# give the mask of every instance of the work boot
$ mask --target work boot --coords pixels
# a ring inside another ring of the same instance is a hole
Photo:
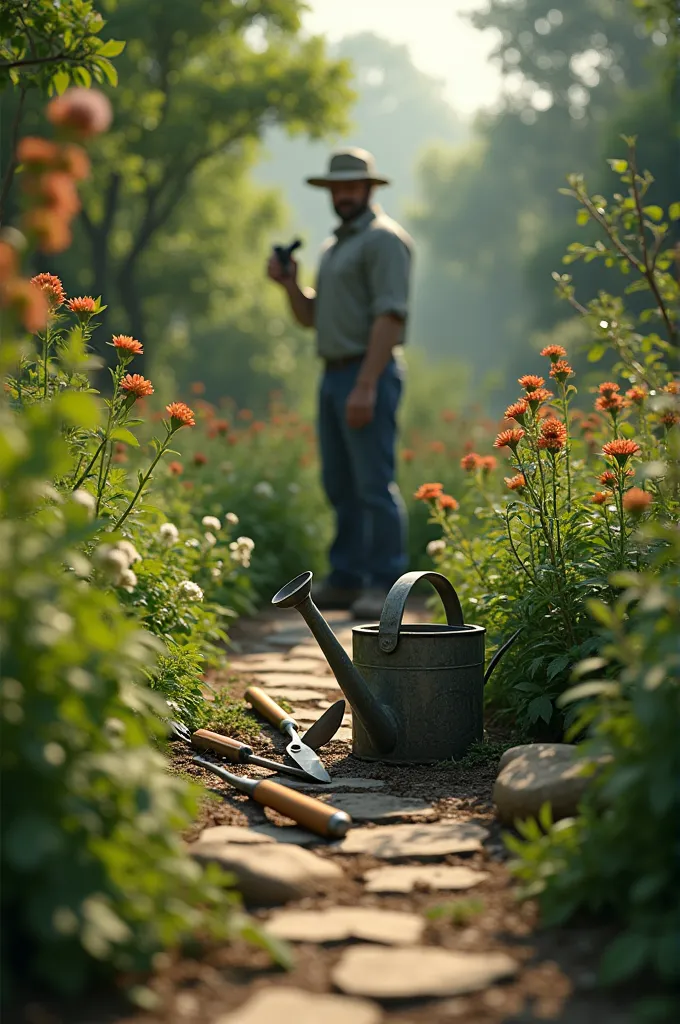
[[[372,587],[363,591],[351,607],[351,613],[354,619],[360,620],[364,622],[375,622],[379,621],[385,601],[389,592],[388,588],[376,587]]]
[[[323,581],[318,584],[312,583],[312,598],[317,607],[321,610],[348,610],[361,595],[361,588],[344,588],[338,587],[327,581]]]

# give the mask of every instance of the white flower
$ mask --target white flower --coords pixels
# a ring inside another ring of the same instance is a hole
[[[236,544],[251,551],[255,548],[255,542],[249,537],[245,536],[237,537]]]
[[[204,538],[208,546],[211,547],[215,546],[217,542],[217,539],[213,533],[208,531],[204,534]]]
[[[82,488],[78,488],[72,492],[71,499],[78,504],[87,509],[90,514],[93,515],[96,507],[96,497]]]
[[[123,570],[120,576],[118,584],[123,589],[129,593],[132,593],[137,584],[138,580],[136,575],[133,570],[127,568]]]
[[[213,578],[219,578],[221,574],[221,568],[220,568],[216,566],[211,569],[211,574]]]
[[[162,543],[168,547],[173,546],[179,539],[179,530],[173,523],[167,522],[161,525],[159,531],[159,536]]]
[[[123,572],[127,571],[129,567],[129,563],[127,555],[116,546],[108,545],[100,545],[93,553],[93,562],[98,567],[111,582],[115,586],[119,585]]]
[[[232,561],[246,568],[250,566],[252,552],[255,546],[254,542],[250,537],[238,537],[236,541],[230,543],[229,547],[231,552]]]
[[[300,489],[299,485],[295,482],[291,482],[288,486],[288,490],[290,494],[295,494],[299,493]]]
[[[121,540],[115,545],[118,549],[124,552],[128,560],[128,566],[133,564],[138,561],[141,561],[141,557],[132,543],[126,540]]]
[[[200,542],[195,538],[191,538],[185,541],[185,546],[189,548],[200,548]]]
[[[179,583],[178,590],[190,601],[194,601],[198,602],[203,600],[204,595],[202,589],[197,584],[190,580],[184,580]]]
[[[228,512],[225,516],[225,523],[233,525],[238,525],[239,519],[237,515],[232,512]]]
[[[202,525],[207,529],[214,532],[219,532],[221,528],[221,521],[216,517],[207,515],[202,518]]]
[[[274,497],[274,489],[268,481],[261,481],[253,487],[254,493],[261,497],[270,498]]]
[[[442,539],[436,539],[431,541],[427,544],[426,551],[429,556],[433,557],[446,549],[446,542]]]

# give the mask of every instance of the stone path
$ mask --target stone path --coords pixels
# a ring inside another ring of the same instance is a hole
[[[593,951],[598,941],[591,936],[565,971],[557,962],[549,941],[539,950],[533,940],[535,907],[514,901],[490,796],[497,765],[463,770],[454,765],[408,768],[361,762],[351,755],[351,714],[349,708],[341,730],[320,753],[334,780],[326,789],[280,776],[275,781],[315,795],[353,815],[355,825],[342,841],[328,843],[236,794],[221,790],[225,802],[210,807],[191,841],[194,855],[202,861],[215,860],[235,874],[252,913],[272,935],[293,945],[295,964],[291,973],[276,972],[246,951],[231,950],[215,960],[223,980],[210,982],[220,995],[220,1013],[201,982],[194,996],[195,1018],[185,1006],[181,1017],[167,1004],[164,1019],[227,1024],[441,1024],[458,1019],[470,1024],[556,1019],[574,1024],[626,1022],[594,993]],[[338,686],[303,623],[291,612],[270,613],[244,637],[228,668],[235,694],[255,681],[275,697],[288,700],[305,729],[338,697]],[[252,744],[257,752],[280,757],[286,740],[264,724],[260,739]],[[344,615],[330,616],[340,643],[351,653],[351,626]],[[190,769],[215,791],[215,778],[190,765]],[[249,776],[272,777],[265,770],[248,768]]]

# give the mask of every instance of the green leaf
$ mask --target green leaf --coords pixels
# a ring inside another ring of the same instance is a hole
[[[134,447],[139,447],[139,441],[131,431],[125,427],[118,426],[110,433],[110,440],[115,441],[121,441]]]
[[[102,44],[98,51],[98,55],[109,58],[118,56],[122,53],[126,45],[125,41],[110,39]]]
[[[99,409],[94,399],[88,395],[76,392],[64,392],[58,399],[58,408],[64,419],[69,425],[89,429],[93,429],[98,425],[100,417]]]
[[[597,362],[603,358],[607,350],[606,346],[601,344],[593,345],[588,353],[587,358],[589,362]]]
[[[67,70],[60,70],[52,77],[52,84],[56,92],[60,95],[68,88],[70,81],[70,76]]]
[[[652,220],[659,221],[663,218],[663,210],[660,206],[656,205],[651,205],[643,208],[643,213],[652,219]]]
[[[569,703],[595,696],[603,696],[614,697],[620,695],[620,684],[604,680],[594,680],[582,683],[569,689],[558,698],[557,703],[558,707],[562,707]]]
[[[546,695],[541,695],[530,702],[527,709],[528,716],[531,722],[535,722],[539,717],[549,724],[553,714],[553,707],[552,700]]]
[[[625,173],[628,169],[628,161],[621,159],[610,159],[606,162],[608,162],[612,170],[617,174],[621,174]]]
[[[669,219],[673,221],[680,220],[680,202],[675,202],[670,205],[669,210]]]
[[[631,980],[643,967],[649,955],[650,949],[650,941],[647,936],[634,932],[627,932],[617,938],[606,950],[600,965],[600,976],[603,984],[610,984],[624,980]]]

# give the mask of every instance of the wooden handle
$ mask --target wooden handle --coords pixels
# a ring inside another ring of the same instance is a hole
[[[314,798],[292,790],[266,779],[257,785],[252,795],[257,802],[276,810],[317,834],[326,837],[339,837],[345,834],[351,823],[351,818],[345,813]]]
[[[273,725],[280,729],[284,722],[292,722],[297,730],[297,725],[292,717],[287,714],[262,688],[255,686],[251,686],[245,692],[245,698],[253,707],[257,711]]]
[[[252,748],[238,741],[204,729],[200,729],[193,733],[191,739],[192,747],[199,750],[210,750],[220,754],[233,763],[242,763],[253,753]]]

